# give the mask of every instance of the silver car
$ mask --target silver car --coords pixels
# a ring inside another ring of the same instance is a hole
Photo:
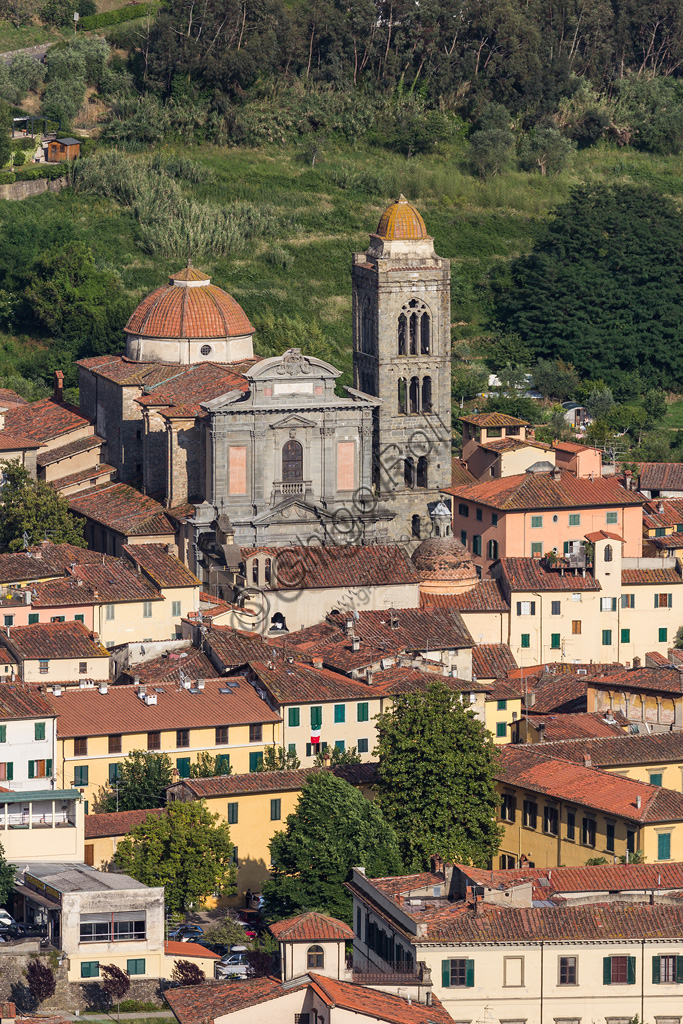
[[[230,952],[226,954],[218,961],[214,964],[214,977],[219,980],[223,980],[232,977],[246,978],[248,969],[247,948],[248,947],[237,945],[230,948]]]

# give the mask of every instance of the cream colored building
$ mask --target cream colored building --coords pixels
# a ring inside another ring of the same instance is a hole
[[[608,737],[592,739],[563,741],[543,743],[543,750],[547,755],[568,760],[652,785],[674,790],[678,793],[683,792],[683,731],[674,731],[651,734]]]
[[[24,682],[51,684],[78,684],[80,679],[98,682],[108,680],[110,673],[110,660],[108,652],[83,623],[76,621],[37,623],[25,626],[5,627],[4,633],[0,632],[0,639],[17,661],[20,677]]]
[[[601,899],[601,905],[533,906],[530,891],[525,905],[497,902],[493,904],[470,893],[465,901],[449,893],[448,871],[385,879],[367,879],[361,869],[355,869],[350,887],[354,898],[354,963],[371,970],[397,971],[397,961],[412,968],[423,964],[431,973],[434,994],[455,1021],[476,1021],[579,1024],[624,1024],[635,1019],[660,1022],[681,1016],[677,962],[683,951],[683,910],[676,901],[651,904],[646,900],[626,906]]]
[[[256,772],[262,759],[264,748],[278,741],[281,720],[245,680],[236,678],[229,681],[217,678],[159,686],[122,686],[64,690],[53,702],[58,715],[56,772],[58,781],[80,789],[86,801],[86,811],[104,789],[115,788],[119,763],[132,751],[139,750],[163,752],[170,757],[177,778],[186,778],[200,753],[207,752],[238,773]]]
[[[77,790],[68,789],[8,791],[0,792],[0,840],[6,859],[11,863],[22,864],[34,861],[39,857],[41,861],[78,862],[82,860],[84,840],[84,807],[81,795]]]

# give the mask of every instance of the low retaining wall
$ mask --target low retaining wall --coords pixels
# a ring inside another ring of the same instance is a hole
[[[57,192],[67,186],[67,178],[52,179],[42,178],[33,180],[19,181],[9,184],[0,184],[0,199],[15,200],[21,200],[47,192]]]

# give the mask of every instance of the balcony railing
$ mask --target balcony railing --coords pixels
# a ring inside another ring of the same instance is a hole
[[[396,961],[390,962],[386,961],[381,964],[374,964],[361,967],[356,965],[353,969],[353,979],[354,983],[370,985],[416,984],[423,980],[423,973],[420,967],[405,961]]]

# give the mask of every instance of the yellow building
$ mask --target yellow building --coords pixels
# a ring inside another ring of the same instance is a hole
[[[109,680],[109,653],[81,621],[65,621],[6,627],[1,640],[18,663],[20,677],[25,682],[53,684],[77,683],[82,678],[98,681]]]
[[[664,558],[670,556],[676,557],[680,561],[683,556],[683,499],[656,498],[648,501],[643,508],[643,555]]]
[[[680,793],[683,789],[683,732],[664,732],[656,734],[597,738],[578,741],[544,743],[543,750],[546,755],[559,758],[612,773],[654,786],[660,786]]]
[[[186,777],[201,751],[222,759],[238,773],[255,772],[262,759],[264,747],[279,741],[280,718],[240,676],[229,680],[217,678],[157,686],[122,686],[64,690],[53,702],[58,715],[56,772],[59,786],[64,781],[81,790],[88,805],[110,784],[115,784],[120,761],[134,750],[161,751],[170,757],[178,778]]]
[[[496,777],[501,802],[500,819],[504,831],[499,854],[499,867],[504,868],[531,865],[541,868],[585,864],[589,859],[604,857],[609,860],[640,851],[647,862],[666,862],[683,859],[683,794],[549,756],[543,745],[512,745],[501,749]]]
[[[269,874],[270,864],[269,843],[275,833],[285,828],[286,819],[295,809],[303,786],[312,773],[329,770],[361,790],[367,798],[371,800],[376,768],[375,764],[334,766],[330,769],[315,768],[290,771],[263,772],[256,775],[236,775],[205,779],[185,779],[171,786],[167,792],[167,800],[204,800],[209,810],[230,825],[230,835],[235,847],[235,860],[238,868],[237,881],[239,894],[249,889],[258,892]],[[241,902],[242,897],[238,896],[221,902],[230,903]]]

